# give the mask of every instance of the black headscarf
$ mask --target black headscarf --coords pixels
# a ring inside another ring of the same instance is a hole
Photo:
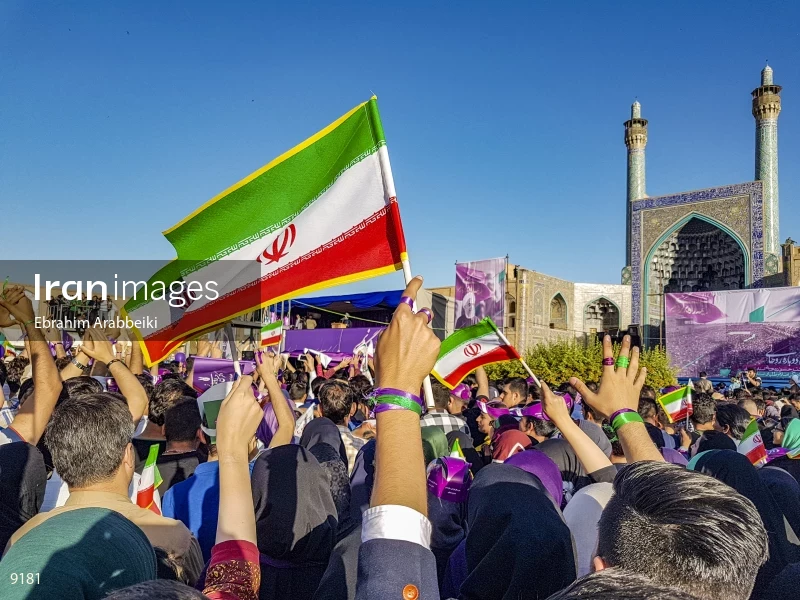
[[[327,443],[323,442],[315,445],[308,450],[316,459],[325,472],[328,480],[336,509],[338,525],[337,532],[337,541],[348,534],[357,525],[357,521],[352,519],[350,511],[351,494],[350,481],[347,470],[347,463],[343,461],[336,449],[332,447]]]
[[[337,450],[345,465],[348,465],[348,461],[345,448],[339,431],[336,425],[328,418],[323,417],[316,418],[307,423],[304,429],[300,441],[300,445],[308,450],[320,443],[325,443]]]
[[[576,577],[576,564],[570,532],[561,515],[539,480],[533,475],[511,465],[493,464],[481,470],[472,483],[468,501],[468,519],[470,526],[465,548],[468,575],[460,587],[459,600],[531,600],[545,598],[573,582]]]
[[[326,473],[313,456],[301,446],[285,445],[268,450],[260,455],[254,463],[252,481],[258,547],[261,555],[261,585],[259,595],[260,599],[290,598],[298,600],[310,600],[317,588],[328,563],[333,548],[336,542],[337,526],[336,509]]]
[[[759,477],[769,490],[773,497],[781,508],[796,535],[800,538],[800,484],[786,471],[777,467],[766,466],[758,469]]]
[[[43,503],[47,476],[43,457],[37,448],[27,443],[19,442],[0,446],[0,553],[12,535],[30,519],[38,513]]]
[[[467,532],[467,508],[465,502],[456,503],[441,499],[428,491],[428,518],[432,527],[430,548],[436,560],[438,577],[440,588],[444,576],[448,561],[452,553],[465,537]]]
[[[761,481],[756,469],[745,455],[729,450],[711,450],[697,457],[690,466],[695,471],[709,475],[730,486],[753,503],[760,515],[768,535],[769,558],[759,570],[751,597],[752,599],[765,598],[764,593],[771,580],[789,564],[797,560],[796,551],[788,540],[783,513],[765,485]]]
[[[357,454],[353,470],[350,477],[351,487],[351,515],[357,522],[361,522],[363,512],[369,508],[371,500],[371,495],[374,484],[375,472],[375,465],[376,443],[374,439],[364,444]]]

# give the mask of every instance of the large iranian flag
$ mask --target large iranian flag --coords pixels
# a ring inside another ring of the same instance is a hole
[[[457,385],[470,373],[478,367],[493,363],[521,358],[516,349],[507,342],[491,319],[487,317],[474,325],[457,331],[447,338],[441,344],[439,356],[431,373],[444,384],[452,389]]]
[[[329,287],[385,274],[401,268],[406,248],[377,101],[375,97],[355,108],[319,132],[215,197],[164,234],[177,250],[177,258],[148,281],[148,293],[126,303],[125,314],[135,322],[135,333],[142,344],[145,358],[150,365],[163,359],[186,339],[214,329],[233,318],[288,298]],[[157,297],[158,281],[184,287],[192,294],[182,302]]]

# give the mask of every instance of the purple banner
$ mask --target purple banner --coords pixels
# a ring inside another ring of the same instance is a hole
[[[501,330],[504,326],[506,269],[506,257],[486,260],[456,264],[455,319],[455,328],[460,329],[473,325],[486,317],[490,317]]]
[[[774,288],[768,289],[666,294],[666,334],[668,351],[672,364],[679,368],[680,377],[695,377],[703,370],[713,377],[731,377],[749,368],[755,368],[761,377],[780,378],[800,373],[800,288]]]
[[[194,357],[194,362],[192,383],[192,387],[201,393],[207,390],[213,385],[228,381],[233,381],[235,373],[232,360],[220,358]],[[252,373],[255,369],[255,363],[252,361],[239,361],[242,374],[245,375]]]
[[[367,344],[371,341],[376,344],[378,335],[385,327],[373,327],[371,328],[330,329],[296,330],[286,331],[284,343],[285,347],[284,352],[296,357],[303,353],[305,349],[312,349],[325,354],[336,360],[340,360],[345,356],[352,356],[356,347],[363,343]]]

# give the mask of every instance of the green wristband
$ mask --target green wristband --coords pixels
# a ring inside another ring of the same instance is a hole
[[[405,409],[410,410],[421,416],[422,410],[418,403],[408,398],[394,395],[382,395],[375,398],[375,406],[376,408],[383,404],[389,404],[404,408]]]
[[[629,423],[637,422],[642,423],[644,422],[641,416],[636,412],[631,411],[622,413],[615,417],[611,425],[612,428],[615,433],[623,426]]]

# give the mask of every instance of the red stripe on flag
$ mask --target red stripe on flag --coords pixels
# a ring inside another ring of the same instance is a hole
[[[208,327],[209,323],[222,322],[240,313],[245,313],[310,286],[324,287],[325,282],[335,279],[399,264],[405,247],[397,206],[394,201],[372,221],[372,217],[354,228],[356,232],[328,249],[321,247],[307,254],[305,260],[280,274],[261,280],[260,284],[256,284],[213,301],[201,309],[186,314],[180,321],[149,336],[144,340],[151,363],[158,361],[167,356],[189,336]]]
[[[448,385],[455,386],[469,374],[478,367],[497,362],[518,359],[519,355],[512,346],[500,346],[490,352],[475,358],[463,364],[450,374],[446,376],[446,381],[442,381]],[[440,373],[443,378],[446,375]]]
[[[767,452],[763,444],[759,444],[748,452],[746,455],[750,462],[754,465],[763,460],[767,458]]]
[[[155,487],[151,486],[145,489],[141,489],[137,491],[136,502],[137,505],[142,508],[148,508],[154,504],[154,495]]]

